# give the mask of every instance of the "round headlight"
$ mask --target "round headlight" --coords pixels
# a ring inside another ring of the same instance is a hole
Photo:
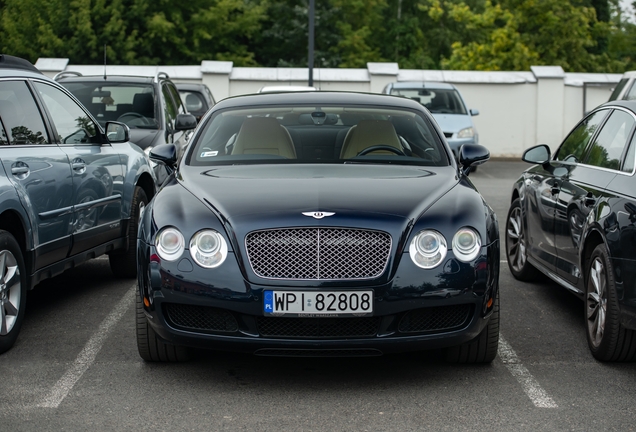
[[[184,250],[185,246],[185,241],[183,235],[175,228],[169,227],[160,231],[156,237],[155,244],[159,257],[168,261],[174,261],[180,257]]]
[[[464,227],[457,231],[453,238],[452,245],[452,249],[455,256],[459,261],[468,262],[474,260],[480,252],[481,246],[481,240],[479,234],[470,228]]]
[[[192,238],[190,242],[190,254],[196,263],[205,268],[215,268],[222,264],[228,253],[228,248],[226,242],[220,233],[214,230],[203,230],[196,233]]]
[[[433,268],[440,264],[446,255],[447,251],[447,244],[445,239],[441,233],[433,230],[423,230],[414,237],[409,247],[409,253],[414,263],[419,267],[427,269]]]

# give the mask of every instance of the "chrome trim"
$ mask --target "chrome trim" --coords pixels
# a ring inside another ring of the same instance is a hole
[[[326,226],[312,227],[303,226],[305,227],[294,227],[276,228],[257,230],[247,233],[244,239],[244,245],[248,261],[250,268],[257,277],[269,280],[315,281],[332,281],[345,280],[349,281],[364,280],[371,280],[376,279],[386,272],[391,257],[392,245],[392,237],[388,232],[373,229],[355,228]],[[336,230],[359,231],[371,233],[378,233],[388,237],[388,250],[385,262],[383,267],[376,275],[368,277],[358,278],[332,279],[320,278],[319,264],[320,254],[320,230]],[[317,278],[292,278],[270,277],[259,274],[255,269],[249,252],[248,243],[248,236],[258,233],[278,231],[286,231],[288,230],[313,230],[318,231],[317,250],[317,263],[316,261],[317,274]]]

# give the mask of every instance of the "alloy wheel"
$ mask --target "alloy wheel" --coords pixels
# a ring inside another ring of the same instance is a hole
[[[588,292],[586,298],[588,331],[592,345],[597,348],[602,341],[605,329],[607,310],[607,282],[605,266],[599,257],[595,257],[590,268],[588,287]]]
[[[506,233],[507,237],[507,249],[509,262],[515,271],[519,272],[523,271],[526,260],[526,248],[521,217],[521,209],[517,206],[511,213],[508,220]]]
[[[0,336],[6,336],[12,329],[17,319],[18,313],[20,309],[21,295],[21,284],[20,275],[16,258],[9,250],[4,250],[0,252]]]

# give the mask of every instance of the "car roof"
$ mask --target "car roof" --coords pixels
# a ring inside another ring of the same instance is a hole
[[[5,54],[0,54],[0,76],[5,77],[9,77],[18,76],[22,77],[27,76],[36,76],[39,78],[45,77],[35,66],[25,59]]]
[[[127,75],[107,75],[105,79],[103,75],[79,76],[70,75],[70,74],[68,75],[60,76],[55,80],[60,83],[69,82],[84,82],[88,83],[99,82],[104,84],[111,83],[124,83],[147,84],[151,84],[155,77],[125,76]],[[163,80],[166,78],[161,78],[159,79]]]
[[[603,108],[612,107],[616,106],[626,108],[636,113],[636,100],[615,100],[613,101],[607,102],[603,104],[598,106],[597,108]]]
[[[202,83],[174,83],[178,90],[195,90],[199,91],[208,86]]]
[[[289,92],[310,91],[317,91],[316,87],[311,86],[307,86],[277,85],[279,86],[273,85],[275,86],[264,86],[259,89],[259,93],[274,92]]]
[[[261,93],[249,95],[234,96],[222,100],[215,105],[213,109],[234,108],[238,108],[254,106],[265,106],[295,104],[350,105],[366,105],[380,107],[391,107],[413,109],[424,112],[428,112],[419,103],[407,98],[392,95],[369,93],[344,92],[332,91],[306,91],[303,92]]]
[[[395,82],[391,84],[392,88],[399,89],[421,89],[419,88],[428,89],[455,89],[454,85],[448,83],[431,81],[410,81],[406,82]]]

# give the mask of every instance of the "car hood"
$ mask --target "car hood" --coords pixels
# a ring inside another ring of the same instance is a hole
[[[130,129],[130,141],[137,145],[141,148],[144,149],[148,147],[156,145],[156,141],[161,135],[159,130],[145,129]]]
[[[432,115],[439,125],[443,132],[452,133],[456,133],[465,128],[473,126],[472,120],[469,115],[457,114],[448,114],[432,113]]]
[[[393,227],[396,231],[403,231],[408,223],[416,218],[437,200],[457,184],[457,172],[451,167],[421,167],[386,165],[366,165],[340,164],[298,165],[249,165],[214,167],[187,167],[179,172],[180,183],[198,198],[214,208],[222,219],[228,222],[236,233],[274,227],[331,225],[379,228],[386,224],[398,224]],[[324,216],[327,212],[336,214],[332,216]]]

